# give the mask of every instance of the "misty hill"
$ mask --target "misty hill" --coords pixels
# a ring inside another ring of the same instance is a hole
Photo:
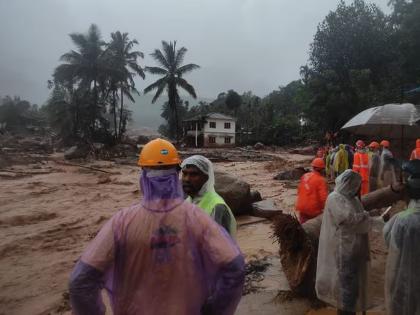
[[[146,127],[155,130],[157,130],[160,124],[164,123],[164,119],[160,116],[162,111],[163,104],[167,101],[167,97],[163,95],[157,100],[155,104],[152,104],[153,94],[147,95],[133,95],[135,99],[135,104],[130,104],[129,108],[132,112],[132,120],[133,120],[130,124],[130,128],[140,129]],[[209,102],[209,99],[201,98],[194,99],[188,96],[182,95],[181,98],[185,101],[189,101],[190,107],[196,105],[201,101]]]

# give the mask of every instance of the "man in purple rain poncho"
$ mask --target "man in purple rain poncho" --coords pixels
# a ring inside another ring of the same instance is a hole
[[[74,314],[105,314],[105,308],[101,296],[101,290],[105,288],[109,295],[111,307],[114,315],[198,315],[202,314],[233,315],[241,296],[244,279],[244,259],[238,247],[226,232],[209,216],[196,206],[184,200],[183,193],[179,179],[179,159],[175,147],[170,143],[160,138],[147,143],[140,154],[139,164],[142,168],[141,185],[143,196],[141,203],[119,211],[104,225],[95,238],[88,246],[75,266],[70,279],[70,300]]]

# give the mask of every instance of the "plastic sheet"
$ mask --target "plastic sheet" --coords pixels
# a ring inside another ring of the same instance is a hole
[[[420,248],[418,242],[420,238],[420,200],[413,200],[408,204],[408,209],[394,216],[384,227],[384,235],[388,250],[386,273],[385,301],[386,301],[387,314],[398,315],[405,315],[420,314],[420,274],[417,269],[420,264]]]
[[[341,310],[352,312],[363,311],[369,309],[369,285],[368,281],[369,257],[368,233],[370,226],[369,214],[364,210],[360,201],[356,196],[360,188],[361,182],[360,175],[350,170],[345,170],[336,180],[335,191],[328,196],[324,210],[319,243],[316,280],[316,290],[318,298]]]

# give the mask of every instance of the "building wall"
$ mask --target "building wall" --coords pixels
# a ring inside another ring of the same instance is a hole
[[[210,132],[213,133],[235,133],[236,125],[234,120],[230,120],[212,119],[210,117],[204,125],[204,130],[202,130],[206,133]],[[225,123],[230,123],[230,127],[229,129],[225,129],[224,127]],[[210,128],[210,124],[211,122],[216,124],[216,128]]]
[[[234,120],[230,120],[216,119],[209,118],[202,128],[202,130],[198,130],[197,134],[199,139],[198,144],[199,146],[212,147],[221,147],[225,146],[228,147],[235,146],[235,133],[236,125]],[[188,140],[188,145],[195,146],[195,140],[196,130],[188,130],[186,133]],[[215,143],[209,143],[209,137],[215,137]],[[216,124],[216,128],[210,128],[210,123],[212,122]],[[225,138],[230,137],[230,143],[225,143]],[[225,123],[230,123],[230,128],[225,128]]]
[[[204,146],[209,147],[231,146],[235,146],[235,134],[233,133],[219,133],[207,132],[205,133],[204,134]],[[215,137],[215,143],[210,143],[209,141],[210,137]],[[225,138],[227,137],[231,138],[230,143],[225,143]]]

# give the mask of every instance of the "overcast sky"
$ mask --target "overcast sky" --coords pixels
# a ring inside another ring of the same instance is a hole
[[[109,40],[109,33],[118,30],[128,33],[139,41],[138,49],[146,55],[141,65],[154,65],[149,55],[154,48],[159,48],[161,40],[177,40],[178,44],[187,47],[186,62],[198,63],[202,68],[186,77],[195,87],[199,97],[214,98],[219,92],[234,89],[241,93],[250,90],[262,97],[274,89],[299,77],[299,67],[307,62],[309,46],[318,25],[328,12],[336,8],[339,0],[146,0],[0,0],[0,95],[18,95],[34,103],[43,104],[48,96],[47,81],[58,64],[60,55],[74,48],[67,34],[74,32],[86,32],[91,23],[97,23],[105,40]],[[155,78],[150,75],[145,81],[137,80],[137,86],[140,91]],[[374,0],[379,7],[388,12],[387,0]]]

